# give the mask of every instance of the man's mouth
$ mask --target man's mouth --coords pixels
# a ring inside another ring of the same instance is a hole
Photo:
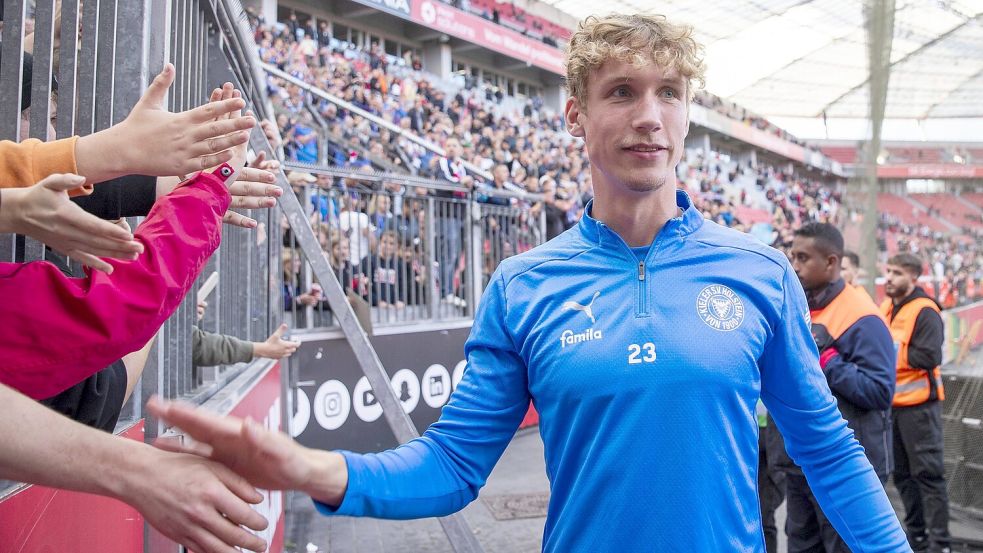
[[[625,147],[623,149],[635,152],[648,153],[652,153],[669,149],[658,144],[640,143]]]

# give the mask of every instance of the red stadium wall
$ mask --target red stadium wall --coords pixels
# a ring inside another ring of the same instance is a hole
[[[84,553],[144,553],[144,519],[135,509],[119,501],[99,496],[38,486],[29,486],[0,501],[0,551],[22,553],[44,553],[61,552]],[[233,415],[244,417],[248,415],[272,428],[280,429],[280,364],[276,363],[254,385],[231,411]],[[281,553],[283,549],[285,521],[281,492],[265,493],[264,502],[255,508],[272,522],[270,528],[262,535],[270,544],[269,553]],[[120,435],[126,439],[143,440],[144,424],[142,419]],[[158,534],[151,538],[153,552],[159,546],[168,551],[175,551],[176,547]]]
[[[0,542],[2,550],[20,553],[76,552],[123,553],[143,552],[143,539],[144,519],[135,509],[119,501],[99,496],[30,485],[0,502]],[[144,424],[142,420],[121,434],[125,438],[143,441]]]

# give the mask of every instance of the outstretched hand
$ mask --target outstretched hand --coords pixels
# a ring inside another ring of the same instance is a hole
[[[150,85],[124,121],[104,131],[80,138],[76,145],[76,156],[79,173],[85,176],[89,182],[99,182],[127,174],[141,174],[155,176],[185,175],[227,162],[231,164],[236,153],[233,149],[248,142],[249,131],[256,123],[256,118],[237,114],[246,104],[241,98],[232,96],[219,102],[209,102],[199,107],[179,113],[172,113],[166,110],[165,97],[175,78],[175,69],[169,62]]]
[[[282,337],[288,329],[287,324],[281,324],[265,341],[254,345],[254,356],[272,359],[282,359],[291,355],[299,348],[301,342],[286,340]]]
[[[250,166],[244,168],[236,180],[230,185],[229,190],[232,197],[232,202],[223,219],[224,223],[247,228],[254,228],[258,225],[255,220],[231,209],[264,209],[271,208],[276,205],[276,199],[282,195],[282,189],[275,185],[275,176],[271,171],[278,169],[280,163],[275,160],[267,160],[265,152],[260,152]]]
[[[314,450],[302,446],[283,433],[266,429],[251,420],[228,416],[219,416],[189,405],[153,397],[147,403],[148,412],[169,426],[178,427],[196,442],[190,445],[158,440],[154,446],[168,451],[195,454],[223,464],[258,488],[274,490],[300,490],[325,503],[339,505],[347,486],[347,469],[344,459],[337,453]]]
[[[114,266],[99,258],[104,257],[125,260],[134,260],[144,249],[143,244],[135,240],[131,232],[114,223],[97,218],[69,200],[68,191],[79,187],[85,180],[80,176],[68,174],[53,174],[31,187],[3,189],[0,204],[0,232],[13,232],[29,236],[42,242],[58,253],[68,256],[89,267],[111,274]]]
[[[153,469],[141,475],[137,485],[127,487],[126,493],[120,494],[122,499],[136,507],[149,523],[166,536],[188,547],[197,553],[234,553],[235,546],[258,552],[266,551],[266,542],[242,527],[258,531],[266,529],[269,522],[249,506],[262,501],[262,495],[242,478],[225,467],[197,456],[159,451],[154,452]]]

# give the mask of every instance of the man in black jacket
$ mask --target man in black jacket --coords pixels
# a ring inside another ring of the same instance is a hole
[[[820,364],[841,413],[855,434],[882,483],[886,482],[890,469],[890,410],[894,389],[895,358],[891,335],[875,304],[865,293],[846,285],[840,274],[845,243],[839,231],[829,223],[808,223],[795,232],[791,252],[792,265],[806,293],[812,319],[812,331],[820,356]],[[787,522],[788,553],[849,553],[849,549],[822,511],[799,467],[788,461],[786,465]]]
[[[948,552],[951,539],[948,528],[948,501],[943,459],[943,432],[941,402],[945,396],[940,372],[944,331],[940,305],[916,284],[924,266],[920,259],[909,253],[902,253],[889,258],[885,272],[885,292],[889,298],[880,306],[897,348],[897,385],[893,402],[894,482],[900,493],[905,507],[904,525],[912,548],[916,551]]]

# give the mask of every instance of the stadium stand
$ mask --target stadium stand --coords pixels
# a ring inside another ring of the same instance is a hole
[[[219,248],[191,289],[213,289],[208,300],[214,306],[197,325],[203,330],[260,342],[287,322],[301,340],[322,346],[326,337],[343,338],[340,321],[327,298],[329,282],[319,279],[303,240],[309,227],[317,243],[318,261],[326,260],[362,329],[374,339],[398,336],[420,326],[467,329],[488,278],[503,259],[530,250],[577,223],[593,193],[586,154],[539,92],[520,95],[465,74],[446,80],[424,70],[420,52],[407,47],[396,53],[379,44],[360,46],[331,36],[306,15],[267,22],[234,0],[182,3],[172,9],[123,7],[121,2],[67,2],[81,29],[77,75],[61,83],[59,132],[86,134],[110,126],[116,113],[126,113],[142,89],[136,77],[166,58],[183,62],[168,106],[172,112],[188,109],[207,96],[212,79],[229,79],[242,88],[249,105],[280,132],[253,136],[250,146],[284,162],[277,181],[301,206],[303,217],[289,217],[285,209],[242,211],[258,220],[257,229],[226,228]],[[676,177],[706,219],[749,233],[775,248],[788,249],[795,229],[814,221],[834,223],[855,239],[860,212],[851,205],[852,181],[759,148],[717,138],[688,143]],[[185,299],[161,329],[141,383],[114,430],[139,440],[153,438],[166,430],[143,412],[143,403],[151,393],[245,414],[246,395],[273,390],[260,408],[247,413],[273,428],[304,410],[323,427],[328,403],[301,389],[313,382],[298,367],[258,359],[230,366],[198,367],[192,364],[192,324],[205,292]],[[880,261],[901,250],[925,258],[925,282],[947,310],[947,324],[957,320],[958,308],[980,299],[983,276],[983,191],[979,181],[968,180],[963,187],[948,184],[934,192],[909,194],[901,181],[890,181],[877,197]],[[851,167],[861,159],[856,145],[807,143],[747,108],[701,90],[693,102],[731,120]],[[440,0],[551,46],[563,46],[571,31],[505,0]],[[882,149],[885,164],[962,166],[983,165],[983,149],[968,146],[889,144]],[[51,258],[42,243],[0,235],[0,253],[6,261]],[[23,491],[49,501],[45,490],[0,481],[0,516],[21,508],[10,500]],[[113,42],[95,29],[127,28],[138,14],[149,28]],[[266,515],[281,516],[283,499],[270,493],[260,507]],[[166,49],[143,33],[179,28]],[[162,551],[171,546],[147,527],[147,551]],[[28,135],[37,136],[46,116],[34,115]],[[321,359],[321,349],[307,348],[304,359]],[[264,537],[284,540],[275,523]],[[969,335],[962,321],[953,341]],[[962,447],[964,427],[951,431]],[[143,520],[131,509],[118,516]],[[46,25],[54,25],[53,11],[46,10]],[[82,507],[77,516],[99,514]],[[12,74],[8,60],[2,75]]]

